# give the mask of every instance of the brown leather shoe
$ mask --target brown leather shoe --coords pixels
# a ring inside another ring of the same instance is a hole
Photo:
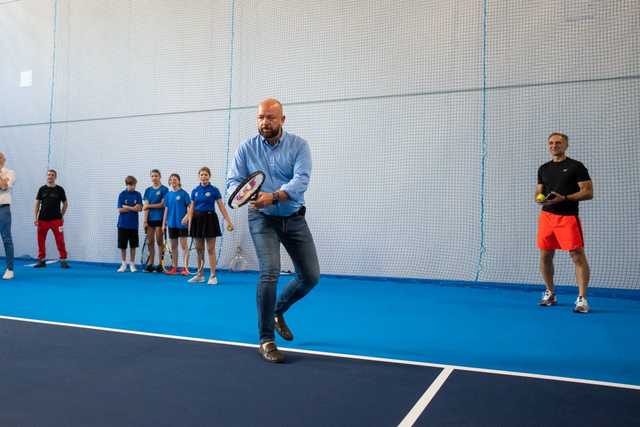
[[[284,354],[277,349],[275,342],[271,341],[260,344],[259,349],[258,349],[263,359],[269,362],[276,363],[280,363],[284,362]]]
[[[274,322],[275,329],[278,333],[284,340],[291,341],[293,340],[293,335],[291,331],[288,327],[283,316],[284,315],[276,315],[274,318],[275,324]]]

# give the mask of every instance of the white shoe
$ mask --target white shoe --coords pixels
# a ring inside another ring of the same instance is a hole
[[[14,278],[14,274],[13,270],[6,269],[4,274],[2,278],[4,280],[10,280]]]
[[[209,284],[207,285],[217,285],[218,283],[217,277],[215,276],[210,276],[207,283]]]
[[[555,294],[548,290],[545,290],[545,291],[542,298],[539,302],[540,307],[541,306],[551,306],[556,304],[557,303],[557,299]]]
[[[196,275],[188,280],[188,283],[203,283],[205,280],[203,275],[196,274]]]
[[[588,313],[590,309],[587,299],[584,297],[579,296],[576,300],[575,305],[574,312],[581,313]]]
[[[121,273],[126,271],[127,264],[123,262],[119,268],[118,267],[117,272]]]
[[[128,264],[130,265],[129,266],[130,272],[134,273],[138,271],[135,265],[136,264],[132,262]]]

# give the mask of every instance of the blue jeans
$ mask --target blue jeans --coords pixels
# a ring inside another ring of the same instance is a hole
[[[314,241],[303,215],[288,217],[274,217],[265,215],[254,209],[249,209],[249,222],[250,230],[259,263],[260,273],[256,296],[260,339],[260,343],[274,340],[274,316],[283,314],[296,302],[302,298],[318,283],[320,274],[318,260]],[[285,247],[293,262],[295,269],[295,277],[284,287],[276,303],[276,289],[280,271],[280,242]]]
[[[14,251],[11,233],[11,215],[10,206],[0,207],[0,234],[4,245],[6,258],[6,265],[7,269],[12,270],[14,269]]]

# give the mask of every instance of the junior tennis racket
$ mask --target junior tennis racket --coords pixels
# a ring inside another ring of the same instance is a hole
[[[150,260],[149,245],[148,230],[146,226],[145,228],[145,237],[143,245],[140,254],[140,262],[142,266],[143,270],[148,265]]]
[[[230,196],[228,200],[228,205],[233,209],[240,208],[252,200],[255,200],[265,180],[265,174],[261,171],[256,171],[248,176],[234,191]]]
[[[204,255],[201,259],[198,255],[197,250],[194,243],[197,239],[192,237],[188,249],[184,255],[185,259],[185,265],[190,275],[197,274],[203,274],[205,260],[204,259]],[[195,257],[196,261],[196,272],[191,272],[189,268],[191,257]]]
[[[160,264],[164,272],[168,272],[172,268],[177,268],[177,266],[170,265],[172,261],[171,245],[167,243],[167,233],[166,228],[163,233],[163,243],[161,247],[160,254]]]

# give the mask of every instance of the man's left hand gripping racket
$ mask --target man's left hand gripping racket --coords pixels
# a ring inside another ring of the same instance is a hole
[[[255,200],[265,180],[265,174],[261,171],[256,171],[248,176],[234,191],[230,196],[228,200],[228,205],[233,209],[235,209],[243,206],[252,200]]]

